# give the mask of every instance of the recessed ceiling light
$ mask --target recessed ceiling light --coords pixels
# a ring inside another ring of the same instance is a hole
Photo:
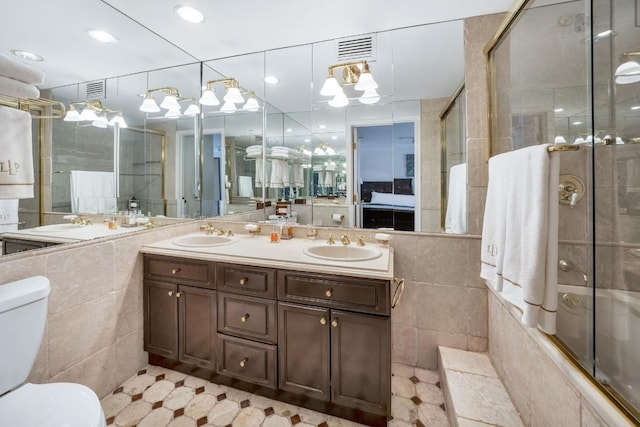
[[[14,50],[16,49],[12,50],[11,49],[11,53],[23,59],[25,59],[33,61],[42,61],[43,59],[42,57],[36,54],[27,51],[19,50]]]
[[[573,125],[579,125],[584,123],[580,121],[576,121],[571,124]]]
[[[204,14],[200,11],[192,7],[183,5],[179,5],[174,8],[176,14],[186,21],[193,23],[200,23],[204,21]]]
[[[331,138],[332,140],[336,140],[339,138],[336,136],[332,136]]]
[[[309,138],[305,138],[304,141],[305,143],[309,143],[310,141],[310,139]]]
[[[558,108],[554,109],[554,112],[560,112],[564,111],[564,108]]]
[[[287,127],[286,132],[291,132],[294,130],[292,128],[288,128]]]
[[[118,41],[119,40],[109,33],[101,30],[92,29],[88,29],[87,28],[86,33],[94,39],[104,43],[117,43]]]
[[[274,85],[278,83],[279,81],[279,79],[277,77],[269,75],[270,76],[265,76],[264,80],[266,83]]]
[[[629,109],[634,110],[638,110],[640,109],[640,105],[635,105],[637,106],[633,106]]]
[[[596,37],[596,38],[601,39],[609,36],[613,34],[613,32],[610,28],[609,30],[604,31],[597,34]]]
[[[326,129],[326,125],[322,124],[321,123],[318,127],[321,129]]]

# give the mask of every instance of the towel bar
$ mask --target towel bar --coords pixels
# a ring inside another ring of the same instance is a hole
[[[577,151],[581,148],[580,147],[579,145],[554,145],[547,148],[548,153],[549,152],[570,151]]]

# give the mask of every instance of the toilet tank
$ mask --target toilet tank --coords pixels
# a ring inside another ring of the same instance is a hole
[[[24,383],[29,375],[39,349],[46,321],[48,296],[50,292],[50,284],[48,278],[41,276],[36,276],[25,279],[0,285],[0,395]]]

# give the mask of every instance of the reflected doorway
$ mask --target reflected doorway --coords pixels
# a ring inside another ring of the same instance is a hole
[[[418,231],[416,214],[419,210],[419,198],[416,198],[419,173],[417,165],[416,123],[411,121],[390,124],[352,127],[353,140],[356,142],[353,147],[354,171],[354,192],[356,196],[356,226],[360,228],[379,229],[390,229],[406,231]]]

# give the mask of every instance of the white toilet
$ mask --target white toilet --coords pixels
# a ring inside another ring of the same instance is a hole
[[[39,349],[46,321],[48,297],[50,290],[49,280],[41,275],[0,286],[0,427],[106,427],[104,414],[98,398],[92,390],[80,384],[64,383],[34,384],[24,383],[29,375]]]

